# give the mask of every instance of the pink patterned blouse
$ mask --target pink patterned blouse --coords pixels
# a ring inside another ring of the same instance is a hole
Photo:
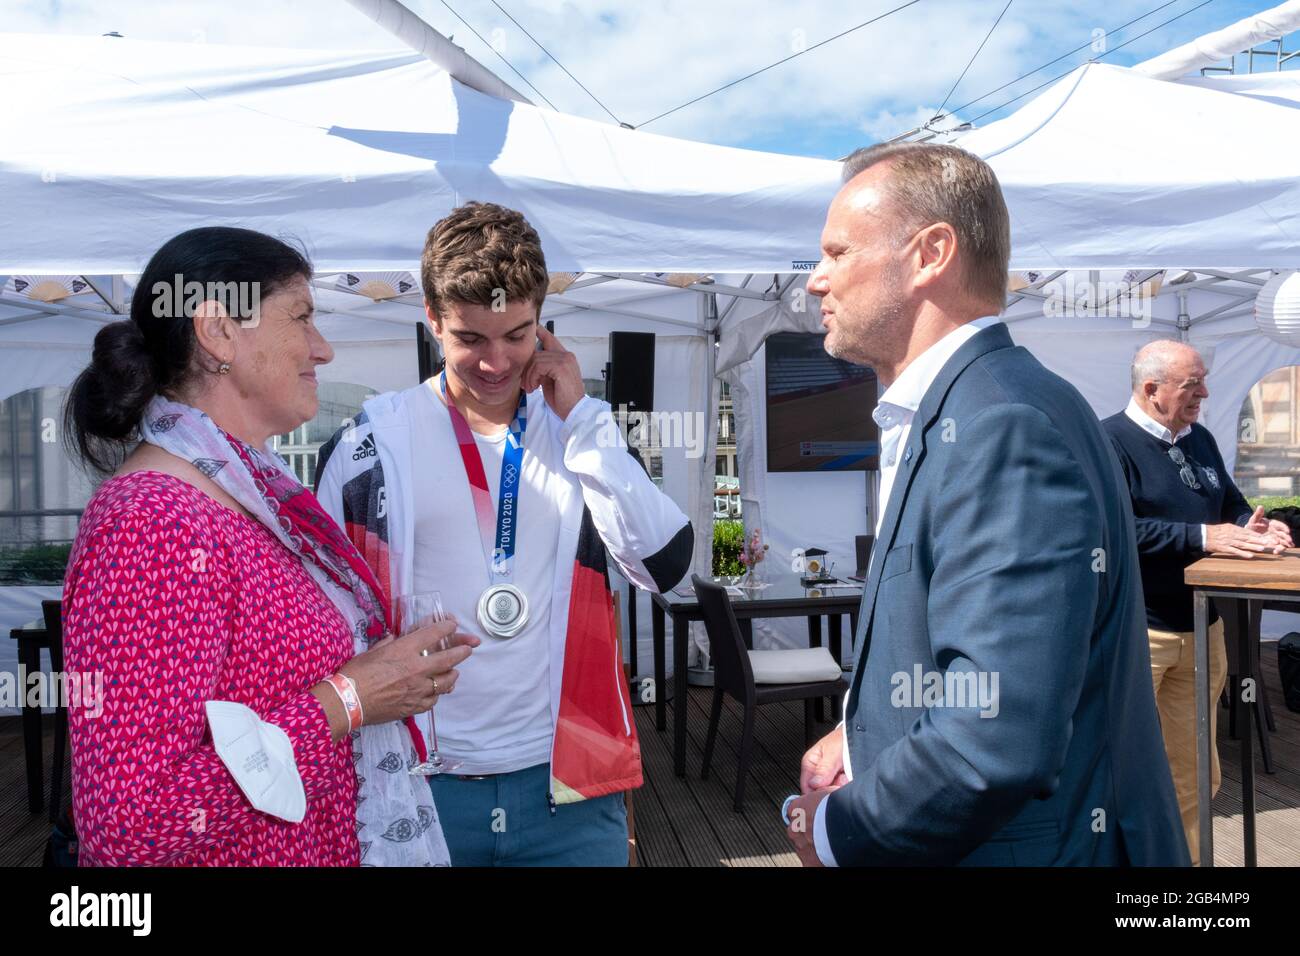
[[[352,642],[343,618],[298,561],[264,526],[222,505],[184,481],[156,472],[136,472],[105,482],[87,506],[70,559],[64,592],[64,639],[67,670],[103,674],[102,714],[90,701],[69,709],[75,821],[82,865],[358,865],[359,853],[355,829],[357,784],[348,739],[333,744],[324,711],[309,689],[352,656]],[[203,704],[211,699],[241,702],[289,735],[307,797],[307,817],[296,825],[254,810],[213,749]]]

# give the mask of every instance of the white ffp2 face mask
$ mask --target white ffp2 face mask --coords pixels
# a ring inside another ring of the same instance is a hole
[[[281,727],[260,720],[254,711],[242,704],[228,701],[208,701],[205,706],[216,752],[254,808],[262,812],[295,824],[303,821],[306,811],[305,791],[295,760],[291,740]]]

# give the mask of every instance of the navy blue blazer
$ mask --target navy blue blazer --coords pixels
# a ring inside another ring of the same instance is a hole
[[[1189,865],[1190,859],[1156,713],[1132,510],[1120,467],[1096,417],[1079,392],[1014,343],[1003,323],[978,332],[944,366],[915,414],[877,540],[855,636],[859,650],[844,722],[853,780],[825,801],[827,836],[840,865]]]

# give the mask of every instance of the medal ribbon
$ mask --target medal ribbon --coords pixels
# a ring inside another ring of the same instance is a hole
[[[526,394],[521,393],[516,413],[510,424],[503,453],[497,506],[493,507],[482,459],[472,431],[466,419],[456,406],[447,386],[447,377],[444,369],[440,382],[470,486],[480,534],[488,561],[489,581],[502,580],[508,582],[512,576],[519,526],[519,495],[523,458],[523,442],[527,424]]]

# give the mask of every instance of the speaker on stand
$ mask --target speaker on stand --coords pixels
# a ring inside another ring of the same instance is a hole
[[[655,338],[654,333],[611,332],[609,338],[609,360],[606,366],[606,399],[617,414],[623,411],[649,413],[654,407]]]
[[[630,440],[633,416],[648,415],[654,408],[655,337],[654,333],[615,332],[609,334],[609,359],[605,367],[606,398],[622,428],[627,432],[629,451],[648,472],[645,461]],[[638,667],[637,630],[637,601],[638,589],[629,581],[627,600],[629,662],[632,675],[629,681],[632,704],[637,706],[653,704],[659,694],[666,700],[671,699],[671,682],[664,688],[654,687],[653,674],[642,675]],[[643,685],[654,690],[647,700]]]
[[[423,382],[433,375],[441,362],[436,339],[426,321],[420,321],[417,326],[417,357],[419,381]]]

